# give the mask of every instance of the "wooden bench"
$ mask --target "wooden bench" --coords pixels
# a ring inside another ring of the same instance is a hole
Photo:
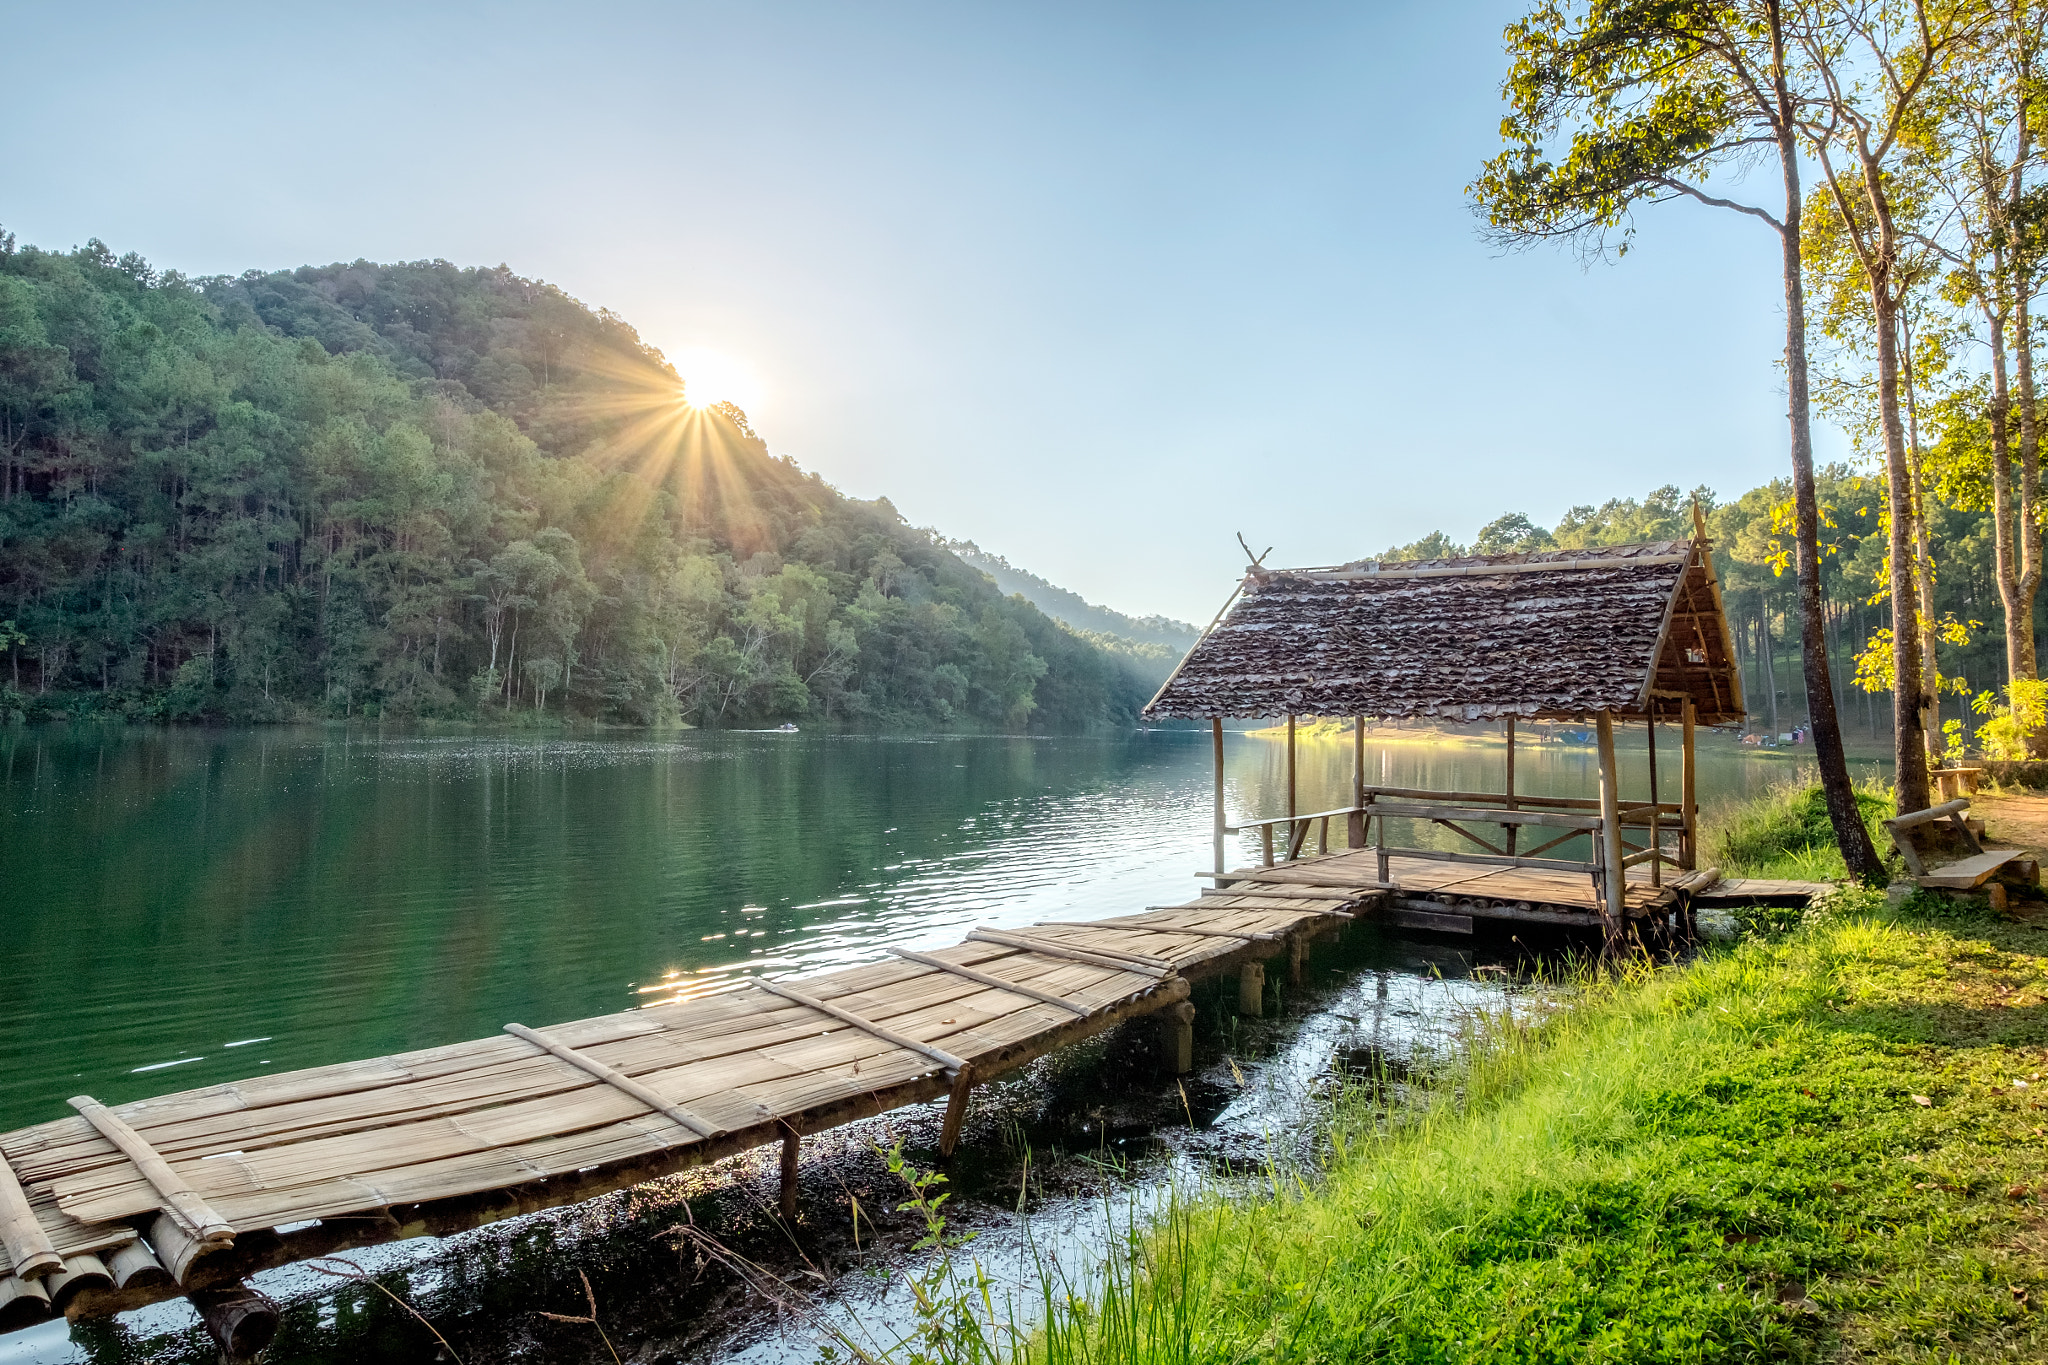
[[[1980,785],[1984,771],[1981,767],[1938,768],[1929,773],[1934,781],[1942,798],[1948,800],[1974,793]]]
[[[2039,884],[2038,862],[2023,849],[1985,850],[1973,825],[1964,814],[1970,803],[1966,797],[1957,797],[1921,811],[1907,813],[1883,822],[1918,885],[1929,889],[1972,890],[1985,884],[2009,866],[2027,883]],[[1930,869],[1923,859],[1912,830],[1944,821],[1950,822],[1972,853],[1963,859]],[[1974,770],[1946,770],[1957,774]]]
[[[1921,887],[1936,889],[1971,890],[1988,881],[2009,863],[2031,861],[2024,849],[2002,849],[1982,852],[1917,876],[1916,880]]]

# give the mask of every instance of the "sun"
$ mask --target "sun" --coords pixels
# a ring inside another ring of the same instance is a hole
[[[705,347],[690,347],[671,353],[671,363],[684,382],[684,402],[690,407],[701,410],[723,402],[729,402],[753,414],[765,396],[765,387],[753,366],[727,352]]]

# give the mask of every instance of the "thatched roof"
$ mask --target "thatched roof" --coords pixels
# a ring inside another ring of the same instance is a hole
[[[1705,540],[1681,540],[1620,547],[1395,563],[1362,562],[1327,568],[1250,571],[1234,606],[1193,648],[1145,711],[1152,717],[1256,717],[1291,714],[1470,721],[1508,717],[1580,718],[1604,709],[1623,716],[1676,715],[1683,697],[1692,697],[1700,724],[1733,724],[1743,717],[1741,683]]]

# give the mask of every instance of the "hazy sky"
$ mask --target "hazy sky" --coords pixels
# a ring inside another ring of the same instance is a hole
[[[772,446],[856,496],[888,495],[910,521],[970,539],[1101,603],[1206,622],[1242,568],[1234,531],[1283,563],[1340,562],[1441,527],[1462,540],[1504,510],[1551,522],[1568,506],[1674,483],[1736,494],[1785,468],[1776,240],[1754,221],[1685,204],[1653,209],[1627,262],[1588,269],[1560,250],[1500,257],[1480,240],[1462,190],[1497,144],[1500,31],[1523,3],[932,4],[9,6],[0,108],[0,226],[53,249],[97,238],[194,275],[360,258],[509,266],[625,316],[706,392],[728,389]]]

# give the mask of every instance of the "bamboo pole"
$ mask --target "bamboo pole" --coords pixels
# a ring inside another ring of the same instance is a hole
[[[1518,809],[1515,794],[1516,725],[1516,718],[1510,715],[1505,721],[1506,753],[1505,780],[1505,805],[1508,810]],[[1518,832],[1517,827],[1511,825],[1506,828],[1506,850],[1511,857],[1515,852]]]
[[[1287,738],[1286,767],[1288,834],[1287,845],[1289,861],[1295,856],[1296,845],[1294,822],[1297,812],[1296,717],[1291,713],[1286,716],[1286,734]]]
[[[1365,839],[1365,819],[1362,809],[1364,802],[1365,773],[1364,732],[1365,716],[1354,717],[1354,754],[1353,813],[1347,817],[1347,846],[1355,849],[1363,846]]]
[[[1658,779],[1656,747],[1656,722],[1654,712],[1646,716],[1646,725],[1650,795],[1650,819],[1648,839],[1648,849],[1655,851],[1660,850],[1660,835],[1657,803],[1660,798]],[[1661,887],[1662,856],[1652,856],[1649,861],[1652,887]]]
[[[1213,834],[1214,870],[1218,873],[1225,871],[1226,841],[1226,820],[1224,788],[1223,730],[1221,716],[1212,718],[1212,741],[1214,765],[1213,785],[1214,789]]]
[[[233,1245],[233,1227],[194,1192],[145,1139],[104,1105],[89,1096],[76,1096],[68,1103],[129,1159],[141,1176],[158,1192],[164,1208],[206,1250],[226,1248]]]
[[[1682,705],[1681,822],[1682,826],[1681,849],[1681,868],[1687,871],[1697,870],[1697,858],[1695,733],[1695,706],[1689,697]]]
[[[13,1171],[0,1154],[0,1247],[4,1247],[14,1265],[14,1273],[26,1280],[40,1279],[61,1272],[64,1261],[40,1223]]]
[[[1604,710],[1597,714],[1596,727],[1600,775],[1601,827],[1605,911],[1609,940],[1617,939],[1625,922],[1626,886],[1618,813],[1619,799],[1612,712]]]

